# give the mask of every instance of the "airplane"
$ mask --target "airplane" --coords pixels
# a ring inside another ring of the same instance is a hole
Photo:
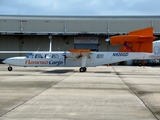
[[[119,52],[93,52],[89,49],[71,49],[67,51],[56,51],[52,52],[50,48],[50,51],[38,52],[32,52],[27,55],[28,56],[20,57],[14,57],[8,58],[3,61],[2,62],[9,65],[8,70],[8,71],[12,71],[14,69],[10,66],[14,66],[35,67],[80,67],[79,71],[81,72],[85,72],[87,71],[87,67],[93,67],[100,66],[123,61],[135,59],[143,59],[146,57],[153,55],[152,50],[152,48],[153,40],[157,37],[153,36],[153,27],[149,27],[151,28],[139,29],[141,30],[131,31],[128,35],[124,35],[114,36],[110,37],[110,41],[112,45],[117,45],[122,44],[122,45]]]

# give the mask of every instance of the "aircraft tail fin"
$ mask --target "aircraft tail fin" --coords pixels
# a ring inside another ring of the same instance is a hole
[[[149,27],[151,28],[139,29],[141,30],[132,31],[127,35],[114,36],[110,38],[110,40],[113,46],[114,45],[122,44],[121,48],[120,48],[119,52],[147,52],[151,53],[152,51],[152,46],[153,40],[157,37],[153,36],[153,27]]]
[[[149,27],[151,28],[146,28],[138,30],[132,31],[128,34],[131,35],[138,35],[143,36],[141,35],[146,36],[152,36],[153,34],[153,27]]]

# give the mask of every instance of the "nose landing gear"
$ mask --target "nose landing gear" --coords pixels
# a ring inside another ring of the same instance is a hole
[[[10,65],[8,68],[8,71],[12,71],[13,69]]]

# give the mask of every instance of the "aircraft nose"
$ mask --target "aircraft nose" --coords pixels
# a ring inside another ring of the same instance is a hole
[[[1,62],[7,64],[8,64],[9,60],[7,59],[6,59]]]
[[[8,58],[4,60],[1,62],[7,64],[12,64],[14,62],[14,58]]]
[[[19,65],[19,64],[22,62],[20,61],[25,59],[25,57],[10,57],[12,58],[8,58],[2,61],[3,63],[13,65]]]

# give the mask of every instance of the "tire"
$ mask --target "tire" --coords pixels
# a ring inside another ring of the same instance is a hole
[[[12,71],[12,67],[8,67],[8,71]]]
[[[85,72],[85,68],[83,67],[82,67],[78,70],[81,72]]]
[[[141,65],[143,64],[139,63],[139,67],[143,66]]]
[[[84,72],[86,72],[87,68],[85,66],[84,68]]]

